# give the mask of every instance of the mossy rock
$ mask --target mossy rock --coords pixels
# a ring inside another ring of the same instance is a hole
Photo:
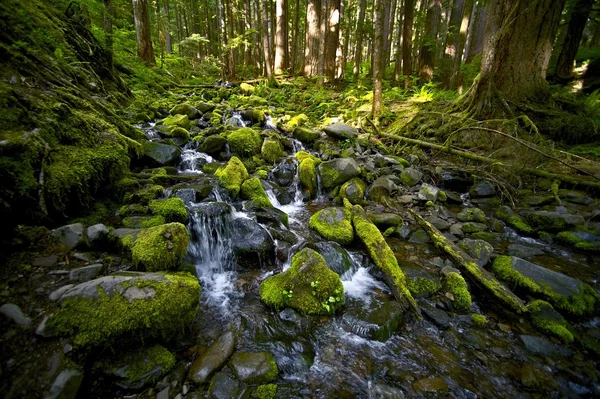
[[[247,157],[254,155],[259,154],[261,150],[262,139],[257,131],[250,128],[241,128],[231,133],[227,138],[229,142],[231,151],[238,156]]]
[[[220,185],[226,188],[234,198],[239,194],[243,182],[248,179],[249,175],[246,168],[239,158],[234,156],[230,159],[225,168],[220,168],[215,171],[215,175],[219,180]]]
[[[586,233],[578,232],[564,231],[557,234],[554,239],[558,242],[562,244],[573,248],[579,250],[587,252],[600,252],[600,239],[596,236]]]
[[[304,161],[304,160],[308,158],[312,160],[316,166],[321,163],[320,159],[305,151],[300,151],[296,152],[295,157],[298,161],[300,163]]]
[[[455,308],[459,311],[465,311],[469,309],[471,305],[471,296],[468,289],[467,285],[463,277],[459,273],[451,272],[446,275],[446,278],[444,288],[452,297],[451,299]]]
[[[429,278],[423,277],[419,277],[413,278],[407,277],[406,282],[407,286],[410,292],[413,297],[428,297],[433,295],[441,289],[441,285],[437,282]]]
[[[331,314],[344,304],[344,289],[339,276],[328,268],[322,256],[312,249],[305,248],[293,256],[291,267],[284,272],[267,278],[261,284],[259,289],[261,298],[264,303],[277,309],[288,307],[295,309],[305,314]]]
[[[119,210],[119,216],[123,217],[132,216],[143,216],[147,214],[148,213],[148,209],[147,207],[140,204],[132,204],[130,205],[126,205],[122,206]]]
[[[201,115],[197,108],[190,104],[186,103],[182,103],[173,107],[169,112],[171,116],[182,115],[186,115],[189,120],[198,119]]]
[[[299,168],[299,176],[300,182],[302,187],[310,193],[311,198],[315,198],[317,194],[318,190],[318,183],[317,178],[316,165],[314,161],[309,157],[303,159],[300,163]]]
[[[53,336],[69,337],[75,347],[112,347],[124,345],[133,340],[137,343],[142,337],[167,340],[178,336],[186,326],[194,320],[197,314],[200,295],[200,288],[198,279],[187,273],[129,273],[125,275],[113,275],[82,283],[67,290],[61,297],[61,307],[57,313],[49,317],[45,325],[44,333]]]
[[[527,308],[534,326],[543,332],[551,336],[555,337],[568,344],[574,342],[574,334],[570,331],[571,327],[561,314],[555,311],[553,307],[549,303],[542,300],[536,300],[528,304]]]
[[[481,328],[487,326],[489,322],[486,316],[485,316],[481,314],[474,313],[472,314],[471,315],[471,319],[472,321],[476,326]]]
[[[259,178],[256,177],[245,180],[241,187],[241,197],[248,200],[252,201],[256,206],[263,207],[272,207],[271,201],[269,199],[265,191]]]
[[[505,206],[501,206],[496,212],[496,217],[506,223],[518,232],[522,234],[532,234],[536,231],[532,227],[519,216],[512,211],[509,207]]]
[[[357,163],[353,158],[339,158],[331,161],[323,162],[318,166],[319,173],[321,177],[321,183],[322,187],[330,189],[342,184],[354,177],[360,176],[360,168]]]
[[[294,129],[296,128],[305,125],[309,120],[308,116],[302,113],[299,114],[291,118],[287,125],[289,129]],[[301,140],[303,140],[298,137],[295,137]],[[294,134],[295,134],[295,130],[294,130]]]
[[[319,211],[311,216],[309,223],[310,228],[315,230],[327,240],[336,242],[343,245],[350,244],[354,238],[354,231],[351,222],[351,214],[349,210],[339,207],[330,207]]]
[[[189,235],[185,225],[178,223],[170,223],[141,230],[136,236],[128,235],[121,237],[121,243],[127,248],[131,249],[132,259],[134,264],[144,267],[146,271],[175,270],[186,253],[189,241]]]
[[[128,196],[126,194],[126,202],[134,203],[138,203],[143,205],[147,205],[151,201],[160,197],[164,194],[164,187],[160,185],[151,185],[144,188]]]
[[[294,138],[303,142],[307,143],[311,143],[320,138],[320,133],[307,128],[301,127],[295,127],[292,134]]]
[[[282,146],[280,141],[278,139],[271,137],[265,139],[262,145],[261,150],[261,154],[265,161],[269,163],[273,164],[283,157],[285,153]]]
[[[273,355],[269,352],[235,352],[232,356],[228,363],[236,377],[239,381],[251,384],[263,384],[271,382],[275,380],[279,372],[278,368]]]
[[[361,179],[357,177],[351,179],[342,185],[339,192],[339,196],[343,198],[347,198],[352,204],[362,204],[367,186],[367,184]]]
[[[164,119],[162,122],[163,125],[169,127],[176,127],[174,126],[180,127],[185,129],[189,129],[190,128],[192,124],[187,115],[177,114],[176,115],[170,116]]]
[[[542,267],[517,257],[511,256],[497,256],[492,265],[492,270],[496,276],[505,281],[514,289],[518,289],[531,295],[537,296],[548,301],[556,308],[577,316],[592,313],[600,301],[600,295],[591,287],[578,280]]]
[[[189,131],[182,127],[176,126],[170,130],[170,135],[174,138],[179,138],[186,142],[190,140],[190,135]]]
[[[174,197],[161,200],[152,200],[149,204],[149,208],[154,215],[162,216],[168,222],[172,222],[187,223],[188,219],[188,213],[185,204],[181,198]]]
[[[240,82],[240,87],[241,91],[245,94],[253,94],[255,90],[254,86],[244,82],[242,82],[241,84]]]
[[[165,218],[162,216],[128,216],[123,219],[122,222],[123,227],[133,229],[137,229],[148,228],[157,226],[165,224]]]
[[[252,396],[253,399],[274,399],[276,398],[277,390],[278,388],[276,384],[264,384],[259,386],[258,386]]]
[[[477,208],[465,208],[459,212],[456,217],[458,221],[463,222],[473,222],[486,223],[487,219],[485,213],[481,209]]]

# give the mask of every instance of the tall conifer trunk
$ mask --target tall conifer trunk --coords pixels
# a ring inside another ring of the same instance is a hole
[[[568,79],[572,78],[573,66],[578,49],[584,32],[585,26],[591,12],[595,0],[577,0],[573,7],[566,34],[557,63],[555,70],[556,77],[563,79]]]
[[[153,47],[151,37],[151,33],[150,18],[148,8],[147,0],[132,0],[134,15],[134,21],[136,33],[136,37],[138,46],[138,56],[143,62],[149,65],[155,65],[156,63],[154,56]]]

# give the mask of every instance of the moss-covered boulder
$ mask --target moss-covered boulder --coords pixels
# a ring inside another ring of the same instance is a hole
[[[154,142],[144,142],[143,146],[144,152],[144,156],[143,161],[149,166],[156,167],[165,166],[174,166],[179,162],[182,152],[180,148],[173,145]]]
[[[130,216],[123,218],[122,223],[123,227],[131,229],[140,229],[153,227],[165,224],[166,222],[164,216]]]
[[[322,256],[312,249],[305,248],[292,257],[292,266],[284,272],[267,278],[260,284],[260,295],[263,302],[277,309],[290,307],[306,314],[332,314],[344,303],[344,289],[339,276],[328,268]]]
[[[199,145],[198,150],[202,152],[206,153],[210,155],[217,155],[224,150],[227,143],[227,139],[219,135],[213,135],[208,137]]]
[[[254,130],[251,128],[241,128],[231,133],[227,138],[229,142],[232,153],[242,157],[249,157],[260,153],[262,141],[258,131]]]
[[[322,187],[327,188],[333,188],[344,183],[354,177],[357,177],[360,173],[360,169],[356,161],[351,158],[339,158],[331,161],[323,162],[318,166],[318,168],[321,178]]]
[[[309,156],[300,162],[299,169],[299,177],[302,188],[310,193],[311,198],[315,198],[317,194],[318,190],[318,183],[317,178],[316,165],[314,161]]]
[[[171,137],[176,144],[181,145],[185,144],[190,139],[190,135],[189,131],[184,128],[178,126],[174,126],[169,132]]]
[[[262,384],[270,382],[276,379],[279,371],[273,355],[269,352],[235,352],[228,363],[236,377],[239,381],[251,384]]]
[[[197,108],[190,104],[186,103],[182,103],[173,107],[169,112],[171,116],[180,115],[186,115],[190,121],[191,120],[197,119],[201,117],[201,115]]]
[[[185,204],[181,198],[174,197],[161,200],[152,200],[149,204],[149,208],[152,212],[155,215],[164,217],[166,222],[172,222],[187,223],[188,219],[187,208],[186,210]]]
[[[339,196],[343,198],[347,198],[352,204],[359,204],[363,202],[364,197],[367,186],[365,182],[360,178],[356,177],[349,180],[342,185],[339,192]]]
[[[451,299],[456,310],[461,311],[466,311],[470,308],[472,300],[466,282],[463,277],[459,274],[455,272],[449,272],[446,276],[444,287]]]
[[[464,208],[457,214],[456,219],[461,222],[474,222],[485,223],[487,219],[485,213],[481,209],[477,208]]]
[[[295,157],[299,163],[303,162],[305,159],[309,158],[313,161],[315,165],[319,165],[322,161],[320,159],[305,151],[297,151],[295,155]]]
[[[557,232],[585,224],[583,216],[564,213],[545,211],[534,211],[526,214],[526,219],[530,225],[539,230],[547,232]]]
[[[248,95],[254,93],[255,87],[247,83],[243,82],[240,85],[241,92]]]
[[[169,116],[162,121],[162,125],[169,127],[174,127],[176,126],[181,127],[185,129],[189,129],[190,128],[192,124],[187,115],[177,114],[175,114],[177,115]]]
[[[239,194],[243,182],[248,179],[249,175],[246,168],[239,158],[234,156],[230,159],[225,168],[218,168],[215,174],[219,180],[220,185],[226,188],[234,198]]]
[[[255,177],[244,181],[241,187],[241,197],[248,200],[252,201],[256,206],[263,207],[272,207],[272,204],[267,195],[265,191],[259,178]]]
[[[261,154],[265,161],[272,164],[276,162],[282,158],[285,154],[283,147],[280,141],[274,137],[270,137],[265,139],[262,145],[261,150]]]
[[[127,248],[131,250],[132,260],[139,267],[143,267],[147,271],[172,270],[176,269],[180,262],[187,252],[189,237],[187,229],[183,224],[177,223],[170,223],[141,230],[134,235],[128,234],[121,237],[121,243]]]
[[[311,143],[318,139],[320,137],[320,133],[304,127],[295,127],[292,134],[294,138],[303,142],[307,143]]]
[[[587,252],[600,252],[600,236],[591,234],[590,233],[580,232],[564,231],[557,234],[554,239],[558,242],[562,244],[570,247],[575,249]]]
[[[557,272],[550,270],[514,256],[497,256],[494,261],[492,267],[494,274],[514,287],[522,291],[549,301],[554,307],[574,315],[582,315],[592,313],[600,301],[600,295],[591,287],[578,280]]]
[[[244,110],[240,112],[241,117],[245,120],[250,121],[251,124],[258,124],[259,126],[263,126],[266,120],[266,116],[264,111],[257,109],[251,109],[247,110]]]
[[[374,181],[369,187],[367,194],[367,199],[380,203],[384,203],[386,198],[388,198],[394,195],[398,192],[398,187],[393,180],[393,176],[381,176]]]
[[[512,228],[518,232],[522,234],[531,234],[536,231],[522,218],[514,212],[507,206],[500,206],[496,212],[495,216],[499,219],[503,221]]]
[[[177,336],[197,316],[200,288],[197,278],[187,273],[128,273],[124,275],[111,275],[76,285],[66,291],[60,298],[60,308],[58,312],[47,319],[44,328],[44,334],[52,336],[61,336],[69,338],[75,347],[104,346],[114,347],[126,343],[129,338],[138,341],[143,337],[161,339],[169,339]]]
[[[330,207],[319,211],[310,218],[309,224],[310,228],[316,231],[326,239],[344,245],[350,244],[354,238],[354,232],[351,221],[351,214],[349,210],[341,207]]]
[[[536,300],[528,304],[527,308],[534,326],[543,332],[560,340],[566,343],[571,343],[574,339],[574,334],[570,331],[571,327],[561,314],[556,311],[549,303],[542,300]]]
[[[293,129],[297,127],[305,125],[309,120],[308,116],[303,113],[301,113],[291,118],[287,124],[288,128]]]

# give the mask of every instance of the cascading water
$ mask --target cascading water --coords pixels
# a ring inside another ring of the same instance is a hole
[[[142,124],[137,124],[133,126],[135,127],[142,130],[145,134],[148,141],[156,141],[161,139],[161,137],[158,132],[155,128],[155,122],[148,122],[150,123]]]
[[[202,174],[202,166],[207,163],[211,163],[215,161],[210,155],[197,151],[191,144],[187,144],[184,148],[181,156],[181,160],[178,169],[179,172],[185,174]]]

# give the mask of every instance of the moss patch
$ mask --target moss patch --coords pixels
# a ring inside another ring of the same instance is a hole
[[[250,128],[241,128],[231,133],[228,137],[231,151],[238,156],[247,157],[260,153],[262,141],[258,132]]]
[[[583,251],[596,252],[600,252],[600,244],[595,244],[591,242],[585,240],[580,237],[573,232],[568,231],[564,231],[559,233],[555,236],[555,240],[560,243],[567,246]]]
[[[317,194],[318,188],[317,175],[316,170],[316,166],[313,160],[307,157],[300,162],[299,169],[299,177],[302,187],[310,193],[311,198],[315,198]]]
[[[507,207],[500,207],[496,213],[496,217],[506,223],[518,232],[524,234],[532,234],[536,231],[530,226],[519,216],[515,214]]]
[[[283,308],[288,306],[306,314],[332,314],[344,303],[344,291],[342,283],[338,275],[328,268],[323,257],[312,249],[306,248],[293,256],[291,267],[284,272],[267,278],[260,284],[260,295],[263,302],[277,309]]]
[[[280,141],[275,138],[268,138],[264,140],[261,149],[261,154],[265,161],[272,164],[276,162],[285,155],[285,153],[281,144]]]
[[[125,236],[121,239],[123,244],[131,249],[133,263],[144,267],[147,271],[170,270],[175,270],[183,257],[187,252],[189,240],[188,232],[185,226],[179,223],[172,223],[141,230],[133,242],[131,236]]]
[[[244,181],[241,187],[241,197],[245,199],[253,201],[256,206],[263,207],[273,207],[265,191],[259,178],[255,177]]]
[[[162,216],[168,222],[172,222],[187,223],[188,219],[188,215],[187,210],[184,203],[182,199],[175,197],[162,200],[152,200],[149,204],[149,208],[154,215]]]
[[[438,292],[441,288],[440,284],[428,278],[422,277],[418,277],[414,278],[407,278],[406,283],[409,290],[413,297],[427,297],[432,295]]]
[[[479,327],[484,327],[488,325],[488,319],[483,315],[475,313],[471,314],[471,319],[476,326]]]
[[[344,208],[332,207],[319,211],[311,216],[309,223],[310,228],[316,231],[327,240],[338,242],[339,244],[346,245],[351,243],[354,238],[354,231],[351,222],[351,212]]]
[[[275,399],[277,392],[277,385],[275,384],[265,384],[258,386],[252,397],[256,399]]]
[[[549,303],[542,300],[535,300],[528,305],[528,310],[530,314],[533,325],[540,330],[545,333],[555,337],[566,343],[571,343],[574,341],[574,337],[568,327],[570,327],[565,319],[558,313],[557,313]]]
[[[229,161],[226,167],[217,169],[215,175],[219,179],[219,183],[229,191],[234,198],[239,194],[242,184],[249,176],[248,171],[240,159],[234,156]]]
[[[459,274],[454,272],[450,272],[446,277],[445,285],[445,289],[452,295],[453,299],[453,303],[456,309],[460,311],[465,311],[469,309],[471,305],[471,296],[468,290],[467,285],[463,277]]]

